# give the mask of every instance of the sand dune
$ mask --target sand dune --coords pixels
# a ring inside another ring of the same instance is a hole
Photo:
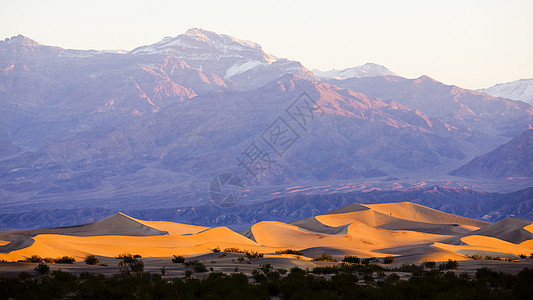
[[[67,227],[20,231],[0,232],[0,260],[20,260],[35,254],[44,257],[72,256],[79,260],[89,254],[110,257],[126,252],[139,254],[145,257],[170,257],[174,255],[196,256],[212,253],[212,249],[232,247],[265,253],[270,260],[281,256],[274,253],[278,249],[295,249],[304,251],[303,262],[325,251],[339,258],[349,254],[363,257],[393,255],[401,262],[419,262],[425,260],[443,261],[448,259],[465,260],[472,254],[510,257],[533,252],[533,223],[526,220],[510,218],[493,224],[452,215],[414,204],[405,202],[399,203],[368,205],[352,204],[326,214],[290,223],[262,221],[239,233],[224,227],[213,228],[159,221],[142,221],[119,213],[97,222]]]
[[[458,216],[446,213],[420,205],[408,202],[403,202],[399,203],[392,203],[368,205],[366,206],[376,211],[401,219],[419,222],[439,224],[456,224],[470,226],[480,228],[489,224],[489,223],[481,221]]]

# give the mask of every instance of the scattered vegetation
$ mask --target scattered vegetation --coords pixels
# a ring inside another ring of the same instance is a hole
[[[92,255],[87,255],[89,256],[86,256],[85,260],[84,260],[86,264],[91,265],[96,265],[100,263],[100,261],[96,256]]]
[[[326,252],[323,252],[320,257],[318,257],[311,260],[316,261],[325,261],[336,262],[337,260],[335,259],[330,255]]]
[[[34,263],[40,263],[44,262],[48,263],[67,264],[72,264],[76,261],[73,257],[65,256],[54,259],[49,257],[42,258],[41,256],[37,255],[32,255],[32,256],[23,260],[22,261]]]
[[[35,268],[37,272],[46,276],[33,277],[25,271],[14,277],[0,277],[0,294],[2,299],[194,299],[266,299],[271,298],[294,299],[438,299],[533,299],[533,270],[525,268],[516,275],[493,271],[488,268],[478,269],[473,278],[464,273],[458,274],[447,270],[453,269],[456,262],[450,260],[442,264],[443,268],[431,268],[431,262],[426,262],[420,265],[406,265],[393,269],[385,268],[376,264],[343,263],[333,266],[323,266],[308,270],[293,268],[289,271],[281,269],[277,270],[270,264],[263,265],[252,271],[253,280],[249,281],[246,275],[235,269],[233,273],[211,272],[202,279],[193,278],[193,270],[185,270],[185,279],[177,278],[173,279],[161,278],[167,271],[161,267],[161,273],[151,274],[143,271],[135,272],[130,271],[127,277],[123,273],[110,276],[98,275],[85,272],[78,276],[59,270],[51,272],[49,266],[42,262]],[[412,274],[410,278],[403,280],[394,271],[408,272]],[[125,256],[121,262],[128,264],[140,260],[131,256]],[[196,260],[183,263],[189,268],[204,265]]]
[[[327,277],[310,274],[306,271],[298,268],[293,268],[283,276],[271,267],[265,265],[253,271],[253,283],[242,273],[228,273],[212,272],[203,280],[192,278],[192,272],[186,272],[187,279],[163,279],[160,274],[141,273],[130,276],[115,275],[109,277],[87,273],[83,273],[77,276],[61,271],[51,272],[49,276],[33,278],[28,273],[22,273],[17,277],[0,277],[0,295],[6,299],[64,299],[69,298],[92,299],[169,299],[217,299],[221,298],[232,299],[264,299],[272,298],[295,299],[356,299],[361,298],[374,299],[533,299],[533,270],[525,268],[516,275],[493,271],[487,268],[478,269],[473,279],[463,274],[457,275],[452,272],[444,272],[438,269],[429,270],[407,280],[401,280],[397,274],[392,273],[380,279],[366,272],[361,278],[365,284],[358,284],[358,276],[351,271],[337,273]],[[351,264],[351,267],[363,268],[368,266]]]
[[[215,248],[211,250],[215,253],[221,252],[221,250],[219,246],[218,246]]]
[[[289,249],[284,249],[282,250],[276,250],[275,253],[280,254],[287,254],[298,255],[303,256],[304,254],[303,252],[299,250]]]

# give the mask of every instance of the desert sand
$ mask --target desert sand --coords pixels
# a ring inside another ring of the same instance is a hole
[[[347,254],[363,257],[380,257],[391,255],[396,257],[396,262],[415,263],[427,260],[440,261],[453,260],[472,260],[468,256],[476,255],[509,258],[519,258],[520,253],[529,256],[533,251],[533,222],[524,219],[510,218],[492,224],[449,214],[415,204],[405,202],[373,205],[353,204],[326,214],[290,223],[267,221],[260,222],[239,233],[224,227],[213,228],[159,221],[143,221],[119,213],[97,222],[67,227],[33,230],[0,232],[0,259],[8,262],[22,260],[34,255],[49,257],[71,256],[80,262],[89,254],[109,259],[122,253],[140,254],[145,258],[159,259],[180,255],[188,257],[200,257],[214,254],[212,250],[218,247],[223,250],[231,247],[264,253],[265,258],[281,264],[309,264],[311,259],[325,251],[340,260]],[[276,250],[289,248],[303,251],[303,257],[275,254]]]

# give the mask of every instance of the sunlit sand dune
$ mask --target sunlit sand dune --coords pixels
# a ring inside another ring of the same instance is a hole
[[[468,255],[493,255],[513,257],[520,254],[528,255],[533,252],[533,225],[530,221],[514,218],[506,219],[493,224],[452,215],[415,204],[403,202],[399,203],[368,205],[352,204],[331,212],[288,224],[274,221],[262,221],[239,233],[224,227],[213,228],[169,222],[139,220],[119,213],[99,221],[83,225],[57,228],[18,231],[0,232],[0,259],[10,261],[24,259],[33,255],[53,258],[66,255],[82,260],[88,254],[110,257],[123,253],[139,254],[145,257],[170,257],[174,255],[195,256],[211,253],[214,248],[236,248],[264,253],[269,259],[283,256],[275,253],[276,250],[289,248],[303,251],[305,255],[301,260],[306,261],[324,251],[340,259],[347,254],[364,257],[394,255],[400,262],[420,262],[426,260],[443,261],[448,259],[463,260],[470,259]]]

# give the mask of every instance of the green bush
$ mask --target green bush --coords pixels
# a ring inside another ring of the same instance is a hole
[[[86,264],[91,265],[96,265],[100,263],[100,261],[96,256],[92,255],[87,255],[84,261],[85,261]]]

